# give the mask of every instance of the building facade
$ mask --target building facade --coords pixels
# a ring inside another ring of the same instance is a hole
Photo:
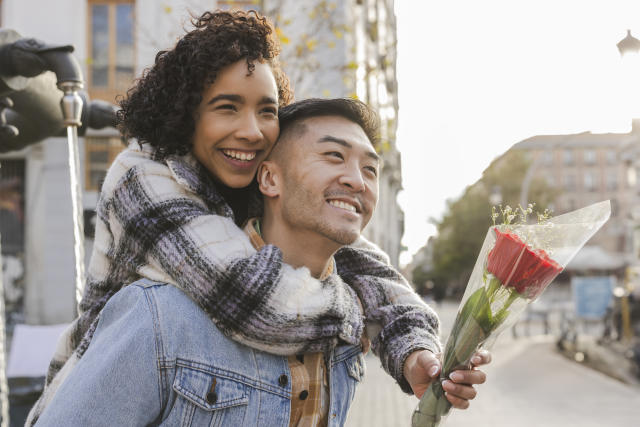
[[[356,96],[379,110],[383,125],[380,150],[383,160],[380,178],[380,196],[377,211],[364,234],[384,249],[397,267],[403,228],[403,215],[395,199],[401,188],[400,157],[395,144],[398,104],[396,86],[395,18],[392,0],[309,1],[304,3],[292,0],[237,1],[207,0],[169,0],[162,2],[145,0],[0,0],[0,25],[18,32],[23,37],[34,37],[52,44],[72,44],[75,48],[74,54],[83,68],[86,89],[90,98],[114,102],[153,61],[158,50],[171,47],[188,26],[189,13],[198,14],[205,10],[235,7],[259,10],[274,19],[283,47],[282,61],[296,91],[296,98]],[[5,286],[15,302],[16,322],[43,324],[66,323],[75,317],[73,231],[66,138],[49,138],[19,151],[0,155],[0,190],[10,195],[0,207],[0,225],[5,263]],[[111,162],[123,147],[116,129],[87,130],[79,144],[85,221],[85,263],[90,256],[92,248],[92,218],[102,180]]]
[[[517,143],[511,149],[525,151],[530,159],[531,176],[544,179],[557,193],[552,207],[555,215],[565,213],[596,202],[609,199],[612,207],[611,218],[588,244],[599,246],[607,252],[621,255],[627,258],[639,257],[637,240],[634,236],[638,227],[640,215],[640,183],[638,179],[640,171],[640,121],[634,120],[631,132],[622,134],[615,133],[597,134],[586,132],[580,134],[536,136]]]

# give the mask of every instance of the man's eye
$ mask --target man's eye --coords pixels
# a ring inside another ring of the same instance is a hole
[[[324,154],[331,157],[335,157],[340,159],[344,159],[343,155],[339,152],[334,151],[332,152],[328,152]]]
[[[378,175],[378,169],[376,167],[370,166],[365,167],[365,169],[369,171],[373,174],[373,175],[377,177]]]
[[[261,111],[264,113],[275,115],[278,113],[276,108],[274,107],[269,107],[265,108]]]

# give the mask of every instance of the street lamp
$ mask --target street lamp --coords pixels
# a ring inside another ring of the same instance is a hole
[[[627,35],[616,45],[623,60],[628,63],[632,59],[634,64],[628,64],[627,69],[629,73],[629,87],[633,87],[633,83],[635,83],[638,77],[637,72],[637,63],[640,58],[640,41],[631,35],[631,31],[627,29]],[[633,333],[630,320],[630,310],[628,300],[629,293],[632,288],[632,269],[627,266],[623,287],[618,288],[619,294],[616,296],[621,298],[621,312],[623,336],[628,342],[632,339]],[[636,99],[632,99],[632,106],[639,101]],[[632,231],[636,228],[632,226]],[[634,67],[628,65],[635,65]]]
[[[624,57],[629,54],[638,54],[640,51],[640,41],[631,35],[631,30],[627,30],[627,34],[625,38],[624,38],[616,45],[622,57]]]

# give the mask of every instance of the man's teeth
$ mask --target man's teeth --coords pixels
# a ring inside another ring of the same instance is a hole
[[[329,203],[333,206],[343,209],[353,212],[356,212],[356,208],[352,205],[344,202],[342,201],[334,200],[330,200]]]
[[[249,161],[254,159],[256,155],[256,152],[245,152],[233,150],[222,150],[225,155],[234,159],[239,160]]]

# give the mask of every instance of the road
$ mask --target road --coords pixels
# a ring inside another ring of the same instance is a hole
[[[488,376],[488,382],[478,387],[478,396],[467,411],[454,410],[448,417],[445,423],[446,427],[472,426],[477,427],[572,427],[629,427],[637,425],[640,415],[640,388],[627,385],[568,359],[556,352],[553,337],[537,336],[514,340],[507,331],[497,342],[492,351],[494,361],[484,369]],[[375,427],[410,426],[411,415],[418,401],[415,397],[404,395],[393,380],[381,369],[379,361],[371,353],[367,357],[367,374],[357,393],[347,423],[349,427]],[[444,330],[448,329],[455,313],[455,306],[447,306],[440,309]]]

